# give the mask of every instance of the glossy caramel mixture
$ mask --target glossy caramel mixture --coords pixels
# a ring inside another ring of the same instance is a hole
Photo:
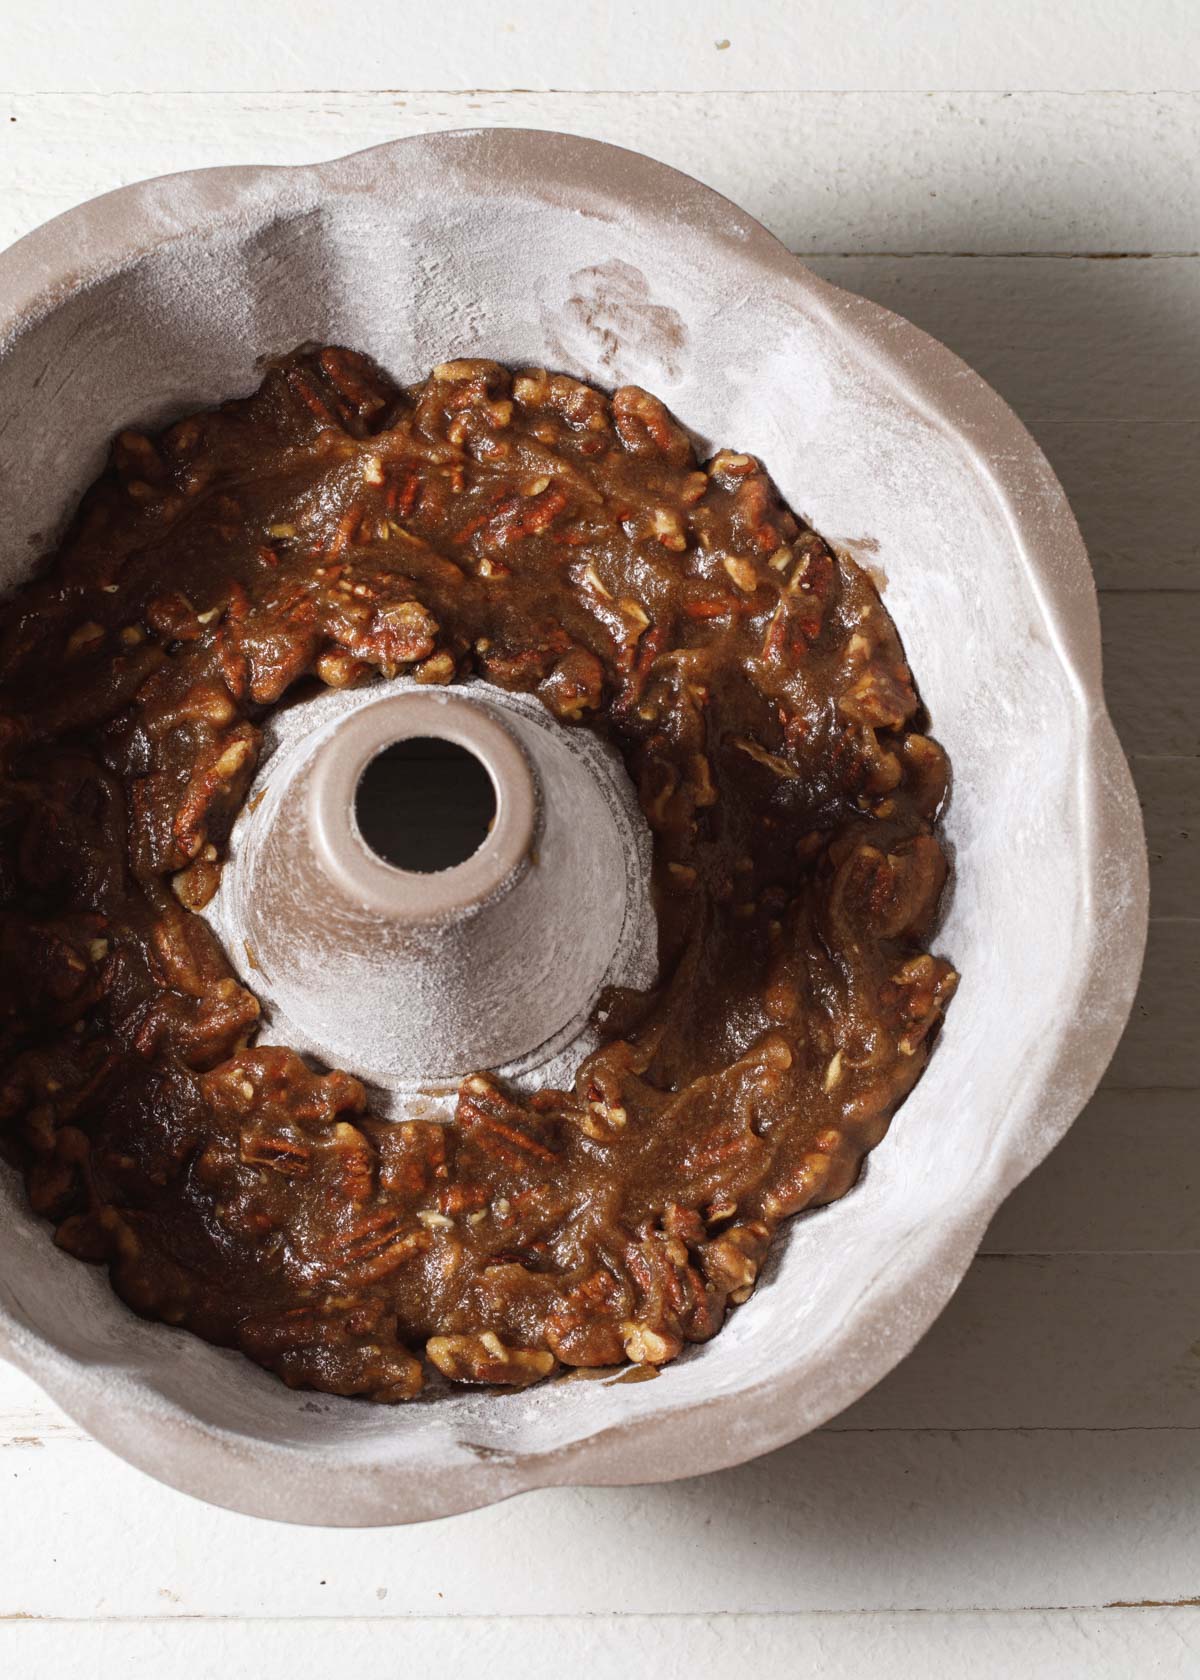
[[[181,421],[159,437],[124,432],[57,554],[0,612],[0,1135],[63,1250],[108,1265],[115,1290],[138,1312],[238,1348],[291,1384],[391,1402],[417,1394],[431,1365],[452,1381],[521,1386],[563,1367],[657,1366],[718,1331],[729,1304],[746,1299],[780,1220],[843,1194],[919,1074],[956,976],[926,950],[947,868],[935,834],[948,765],[929,737],[894,628],[869,579],[785,509],[757,460],[724,449],[705,465],[660,401],[632,386],[609,396],[567,377],[473,361],[444,364],[421,386],[401,392],[357,353],[324,348],[272,365],[257,395]],[[483,1073],[464,1082],[451,1126],[375,1120],[356,1079],[253,1044],[260,1007],[195,911],[217,890],[225,841],[254,772],[264,715],[308,686],[386,681],[401,672],[438,684],[475,673],[506,688],[535,691],[564,723],[605,733],[622,753],[652,832],[662,978],[655,992],[604,999],[605,1045],[580,1067],[574,1088],[519,1101]]]

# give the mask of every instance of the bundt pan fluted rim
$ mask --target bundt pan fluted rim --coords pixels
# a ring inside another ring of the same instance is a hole
[[[877,571],[956,779],[947,825],[957,876],[938,944],[964,978],[927,1072],[846,1199],[792,1221],[752,1298],[717,1337],[644,1384],[559,1383],[504,1397],[434,1394],[397,1409],[292,1392],[235,1354],[132,1317],[98,1272],[58,1253],[11,1170],[0,1167],[0,1350],[100,1441],[166,1483],[245,1513],[308,1523],[373,1525],[442,1517],[540,1486],[664,1481],[733,1465],[810,1431],[863,1395],[909,1351],[959,1285],[994,1209],[1065,1133],[1107,1066],[1133,1002],[1147,926],[1146,857],[1137,800],[1102,698],[1097,602],[1087,556],[1064,495],[1039,449],[1005,403],[951,352],[899,317],[814,276],[760,224],[688,176],[614,146],[543,132],[473,130],[407,139],[314,167],[208,169],[132,185],[59,216],[0,255],[0,568],[5,589],[22,574],[101,462],[107,438],[123,424],[152,423],[254,386],[254,359],[310,338],[353,343],[406,380],[452,354],[560,366],[605,387],[632,380],[656,391],[704,441],[758,453],[797,512]]]

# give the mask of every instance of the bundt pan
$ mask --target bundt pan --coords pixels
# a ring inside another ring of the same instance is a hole
[[[702,442],[759,454],[790,504],[830,540],[865,559],[879,578],[955,777],[946,824],[956,875],[937,943],[963,977],[928,1070],[845,1199],[796,1219],[781,1236],[758,1291],[718,1336],[642,1384],[552,1383],[509,1396],[441,1392],[396,1408],[292,1392],[238,1355],[133,1316],[111,1293],[103,1274],[56,1251],[13,1172],[0,1167],[0,1350],[105,1444],[166,1483],[242,1512],[308,1523],[383,1525],[447,1515],[547,1484],[633,1484],[692,1475],[743,1461],[815,1428],[865,1392],[906,1354],[955,1290],[997,1205],[1059,1140],[1099,1080],[1125,1022],[1139,972],[1147,916],[1145,855],[1137,802],[1102,699],[1097,605],[1087,558],[1064,495],[1037,447],[1001,399],[950,352],[896,316],[815,277],[754,220],[689,178],[627,150],[549,133],[473,131],[412,138],[317,167],[211,169],[133,185],[67,213],[0,255],[0,586],[12,586],[53,536],[120,427],[158,423],[256,386],[256,359],[313,339],[361,347],[403,381],[446,358],[476,355],[567,370],[607,388],[634,381],[660,394]]]

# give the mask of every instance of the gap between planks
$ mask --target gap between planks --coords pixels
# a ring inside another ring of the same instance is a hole
[[[577,1668],[599,1680],[632,1673],[672,1676],[753,1672],[763,1680],[788,1680],[801,1673],[853,1680],[866,1673],[921,1680],[1010,1680],[1015,1673],[1036,1680],[1087,1675],[1089,1680],[1126,1680],[1131,1673],[1186,1677],[1200,1645],[1200,1614],[1190,1599],[1179,1602],[1043,1609],[936,1611],[819,1611],[792,1613],[631,1616],[611,1609],[602,1617],[409,1618],[403,1628],[404,1669],[486,1673],[490,1680],[515,1680]],[[295,1680],[326,1680],[329,1673],[392,1672],[398,1629],[393,1621],[364,1617],[346,1623],[327,1617],[204,1618],[184,1625],[163,1616],[140,1619],[22,1618],[0,1627],[0,1648],[57,1676],[159,1680],[166,1665],[197,1680],[225,1680],[233,1673],[286,1672]],[[79,1647],[86,1627],[86,1659]]]

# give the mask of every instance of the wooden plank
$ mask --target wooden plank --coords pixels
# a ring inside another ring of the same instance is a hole
[[[1200,915],[1200,760],[1195,758],[1135,756],[1131,763],[1145,819],[1150,870],[1152,914],[1162,917],[1187,917]]]
[[[600,93],[561,92],[48,94],[0,95],[0,152],[9,186],[0,205],[0,244],[84,198],[137,178],[233,161],[292,164],[341,154],[409,134],[467,126],[546,128],[585,135],[646,152],[707,182],[762,220],[795,250],[811,252],[1122,253],[1196,250],[1200,245],[1200,100],[1194,94],[817,92],[785,91]]]
[[[1079,523],[1100,587],[1131,589],[1200,589],[1200,422],[1142,424],[1118,420],[1036,421],[1031,429],[1063,485]]]
[[[1056,1150],[1011,1196],[994,1219],[980,1248],[986,1254],[1052,1254],[1090,1252],[1200,1252],[1200,1093],[1191,1091],[1100,1091]]]
[[[834,1429],[984,1428],[1197,1428],[1200,1424],[1200,1319],[1195,1305],[1200,1284],[1200,1250],[1174,1253],[1019,1255],[981,1255],[953,1299],[914,1354],[830,1426]]]
[[[857,1680],[866,1673],[937,1680],[1013,1680],[1059,1680],[1071,1674],[1094,1680],[1127,1680],[1131,1674],[1190,1678],[1200,1657],[1200,1608],[1152,1606],[1089,1610],[933,1613],[878,1613],[852,1617],[811,1614],[675,1616],[408,1618],[398,1646],[395,1622],[379,1617],[346,1622],[327,1619],[117,1623],[16,1622],[0,1626],[0,1661],[12,1676],[53,1674],[59,1680],[159,1680],[166,1674],[213,1680],[254,1673],[287,1673],[289,1680],[328,1680],[328,1675],[364,1672],[387,1679],[414,1672],[486,1674],[489,1680],[529,1680],[529,1676],[578,1671],[591,1676],[650,1675],[670,1680],[752,1671],[758,1680],[790,1680],[801,1674]]]
[[[944,342],[987,379],[1033,429],[1048,421],[1179,421],[1200,419],[1200,261],[1193,257],[1104,258],[1017,256],[851,256],[805,258],[824,277],[886,305]]]
[[[1142,979],[1128,1026],[1102,1083],[1106,1089],[1143,1090],[1149,1088],[1196,1090],[1200,1085],[1200,1036],[1195,1028],[1200,1016],[1200,932],[1195,921],[1168,920],[1151,922]]]
[[[265,1524],[182,1498],[86,1442],[18,1449],[3,1454],[5,1528],[20,1548],[0,1575],[0,1622],[13,1616],[95,1618],[515,1616],[748,1612],[1025,1608],[1189,1599],[1200,1595],[1196,1512],[1200,1502],[1200,1434],[1185,1429],[1128,1431],[825,1431],[738,1469],[686,1482],[633,1489],[549,1490],[484,1510],[410,1529],[339,1531]]]
[[[1090,0],[1062,0],[1048,12],[1024,0],[995,0],[974,10],[967,29],[955,0],[926,0],[916,21],[906,8],[880,7],[875,0],[841,0],[835,29],[821,0],[732,8],[722,0],[657,0],[652,20],[618,14],[603,0],[574,0],[568,28],[557,0],[517,0],[498,15],[490,0],[460,0],[453,6],[421,11],[393,0],[357,0],[352,27],[318,27],[316,13],[301,13],[285,0],[216,0],[175,17],[166,31],[151,0],[108,0],[103,52],[89,29],[40,29],[34,13],[15,8],[5,27],[5,83],[17,90],[90,89],[105,92],[134,90],[367,88],[401,76],[407,88],[711,89],[716,88],[959,88],[1122,89],[1188,88],[1200,82],[1200,57],[1185,0],[1157,0],[1152,28],[1120,4],[1107,3],[1099,16]]]
[[[1152,756],[1177,755],[1196,757],[1200,748],[1200,593],[1177,591],[1105,591],[1100,599],[1106,699],[1126,752]]]

